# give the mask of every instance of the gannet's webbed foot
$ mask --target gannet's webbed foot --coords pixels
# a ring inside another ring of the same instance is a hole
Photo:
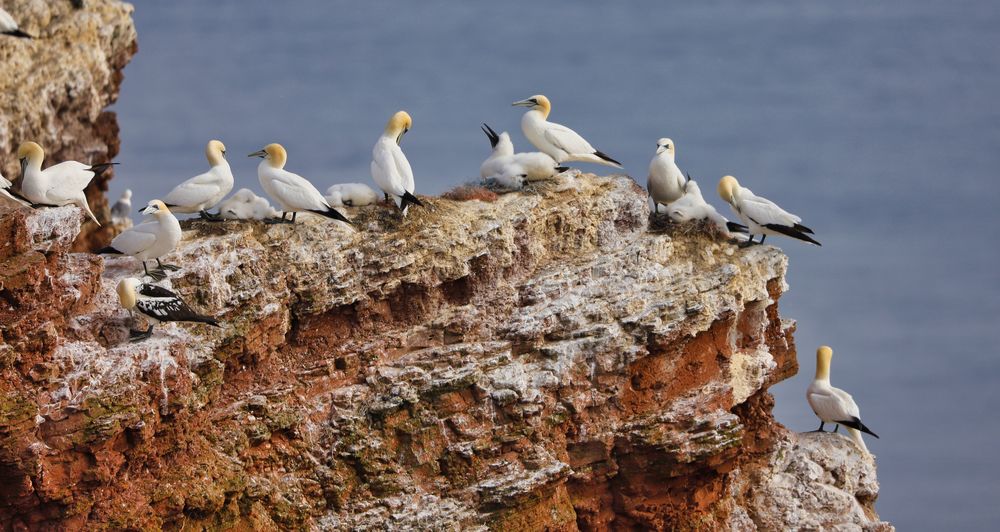
[[[152,335],[153,325],[149,325],[145,331],[132,329],[129,330],[129,342],[136,342],[144,340],[150,338]]]
[[[145,275],[149,277],[155,281],[160,281],[164,279],[167,275],[163,269],[158,269],[151,271],[149,270],[144,260],[143,263],[143,267]]]
[[[161,263],[159,259],[156,259],[158,266],[158,270],[163,271],[179,271],[181,268],[178,266],[170,264],[165,264]]]
[[[226,219],[219,214],[214,214],[210,213],[206,210],[201,210],[199,213],[202,220],[213,222],[223,221]]]
[[[263,220],[267,224],[276,224],[293,223],[293,221],[290,221],[286,218],[288,212],[283,212],[281,218],[271,218]],[[293,219],[294,221],[294,212],[293,214]]]

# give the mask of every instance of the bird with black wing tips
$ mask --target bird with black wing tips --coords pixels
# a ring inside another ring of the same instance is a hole
[[[143,330],[130,329],[130,341],[138,341],[150,338],[155,324],[165,322],[195,322],[220,327],[219,321],[212,317],[199,314],[190,308],[180,296],[165,288],[151,284],[143,283],[137,278],[129,277],[121,280],[116,288],[121,307],[129,311],[130,315],[134,318],[134,312],[138,312],[146,318],[149,324],[147,329]]]

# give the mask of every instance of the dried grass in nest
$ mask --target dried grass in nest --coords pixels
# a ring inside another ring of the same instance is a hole
[[[495,202],[499,196],[494,192],[489,190],[482,186],[476,185],[460,185],[442,194],[443,198],[456,201],[471,201],[475,200],[487,202]]]

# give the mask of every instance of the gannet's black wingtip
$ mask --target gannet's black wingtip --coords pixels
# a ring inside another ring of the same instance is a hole
[[[96,251],[96,254],[122,254],[122,252],[110,246],[107,246]]]
[[[726,222],[727,229],[731,232],[745,233],[749,233],[749,229],[747,226],[731,221]]]
[[[337,210],[329,206],[326,211],[320,210],[310,210],[310,212],[329,218],[345,222],[345,223],[352,224],[352,221],[345,216]]]
[[[400,206],[400,210],[405,212],[408,205],[413,204],[423,207],[423,203],[414,195],[408,191],[404,192]]]
[[[21,38],[34,39],[35,37],[19,29],[18,29],[2,32],[6,35]]]
[[[858,417],[853,417],[850,420],[838,421],[836,423],[855,429],[879,439],[879,436],[872,431],[865,425],[861,421]]]
[[[615,164],[622,168],[622,163],[612,158],[599,150],[595,150],[594,155],[604,160]]]
[[[822,244],[803,232],[794,228],[777,224],[764,224],[763,227],[793,238],[808,242],[822,247]]]

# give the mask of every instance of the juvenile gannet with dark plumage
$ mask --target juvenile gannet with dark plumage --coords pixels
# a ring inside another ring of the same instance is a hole
[[[822,245],[808,235],[815,233],[811,229],[801,224],[801,218],[782,209],[776,204],[765,198],[754,195],[750,189],[741,186],[733,176],[725,176],[719,181],[718,192],[722,199],[730,204],[731,208],[748,228],[751,235],[747,245],[762,244],[767,235],[783,235],[818,245]],[[752,237],[756,234],[761,234],[761,242],[754,242]]]
[[[176,270],[180,268],[169,264],[165,265],[160,262],[160,257],[172,252],[180,241],[182,233],[180,225],[175,217],[161,200],[152,200],[139,212],[145,215],[150,215],[150,219],[126,230],[114,238],[109,246],[99,250],[97,254],[121,254],[131,256],[141,260],[145,274],[155,280],[160,280],[166,276],[165,269]],[[147,267],[146,260],[157,260],[158,269],[150,272]]]
[[[402,137],[412,126],[412,119],[406,111],[398,111],[389,119],[383,133],[376,142],[373,151],[373,159],[370,166],[372,178],[388,198],[391,196],[405,217],[408,206],[412,204],[423,206],[421,202],[414,194],[415,183],[411,167],[400,145]]]
[[[19,25],[9,13],[1,7],[0,9],[0,33],[16,37],[25,38],[33,38],[32,36],[19,29]]]
[[[672,140],[668,138],[662,138],[657,141],[657,148],[655,154],[650,163],[647,186],[648,192],[654,203],[654,212],[658,212],[658,207],[662,205],[666,206],[684,196],[687,180],[675,162],[675,146]]]
[[[23,206],[30,207],[30,203],[21,198],[15,196],[12,192],[12,183],[1,174],[0,175],[0,197],[4,197]]]
[[[67,161],[53,165],[42,171],[41,166],[45,156],[43,149],[37,143],[28,141],[21,144],[18,151],[22,172],[21,195],[36,206],[60,206],[74,204],[81,208],[95,223],[100,224],[89,206],[84,190],[95,176],[117,163],[107,163],[95,165],[89,165],[75,161]]]
[[[548,154],[540,152],[529,152],[515,153],[513,145],[509,135],[506,131],[498,134],[484,122],[482,129],[490,141],[493,150],[488,158],[481,164],[480,172],[482,180],[495,180],[501,184],[516,185],[515,181],[537,181],[549,179],[558,174],[569,169],[560,165]]]
[[[535,95],[530,98],[513,103],[512,106],[520,106],[529,107],[528,111],[523,115],[521,123],[523,134],[536,148],[550,156],[559,163],[570,161],[588,162],[621,168],[621,163],[600,151],[596,149],[581,136],[574,131],[563,125],[547,121],[551,108],[550,100],[543,95]]]
[[[217,205],[232,189],[234,185],[234,179],[230,166],[225,158],[226,148],[222,142],[217,140],[210,140],[206,146],[205,153],[210,165],[209,171],[189,179],[178,185],[163,198],[163,202],[175,213],[199,213],[202,218],[208,220],[219,220],[220,216],[211,214],[207,211]]]
[[[130,341],[142,340],[150,337],[155,324],[163,322],[197,322],[219,327],[219,322],[214,318],[196,313],[176,294],[165,288],[150,284],[143,283],[138,279],[130,277],[120,280],[117,289],[120,305],[132,315],[134,310],[147,318],[149,325],[145,331],[137,330],[130,328]]]
[[[746,226],[730,221],[717,212],[715,208],[704,200],[700,188],[695,180],[689,178],[684,186],[684,196],[670,203],[668,210],[668,217],[675,222],[685,222],[693,220],[707,219],[715,225],[718,231],[729,238],[748,238]]]
[[[834,387],[830,383],[830,365],[833,352],[829,346],[822,346],[817,350],[815,379],[807,389],[807,401],[821,422],[818,432],[822,433],[825,423],[833,423],[838,426],[843,425],[847,427],[852,438],[861,449],[867,452],[867,448],[861,436],[861,431],[877,438],[879,437],[861,422],[859,408],[849,393]]]
[[[349,219],[331,206],[315,187],[306,178],[283,169],[287,160],[287,151],[279,144],[273,142],[260,151],[250,154],[249,157],[259,157],[263,159],[258,167],[259,182],[265,191],[276,203],[282,212],[281,218],[271,223],[295,223],[297,212],[309,212],[333,219],[349,223]],[[285,219],[288,213],[292,213],[291,220]]]

